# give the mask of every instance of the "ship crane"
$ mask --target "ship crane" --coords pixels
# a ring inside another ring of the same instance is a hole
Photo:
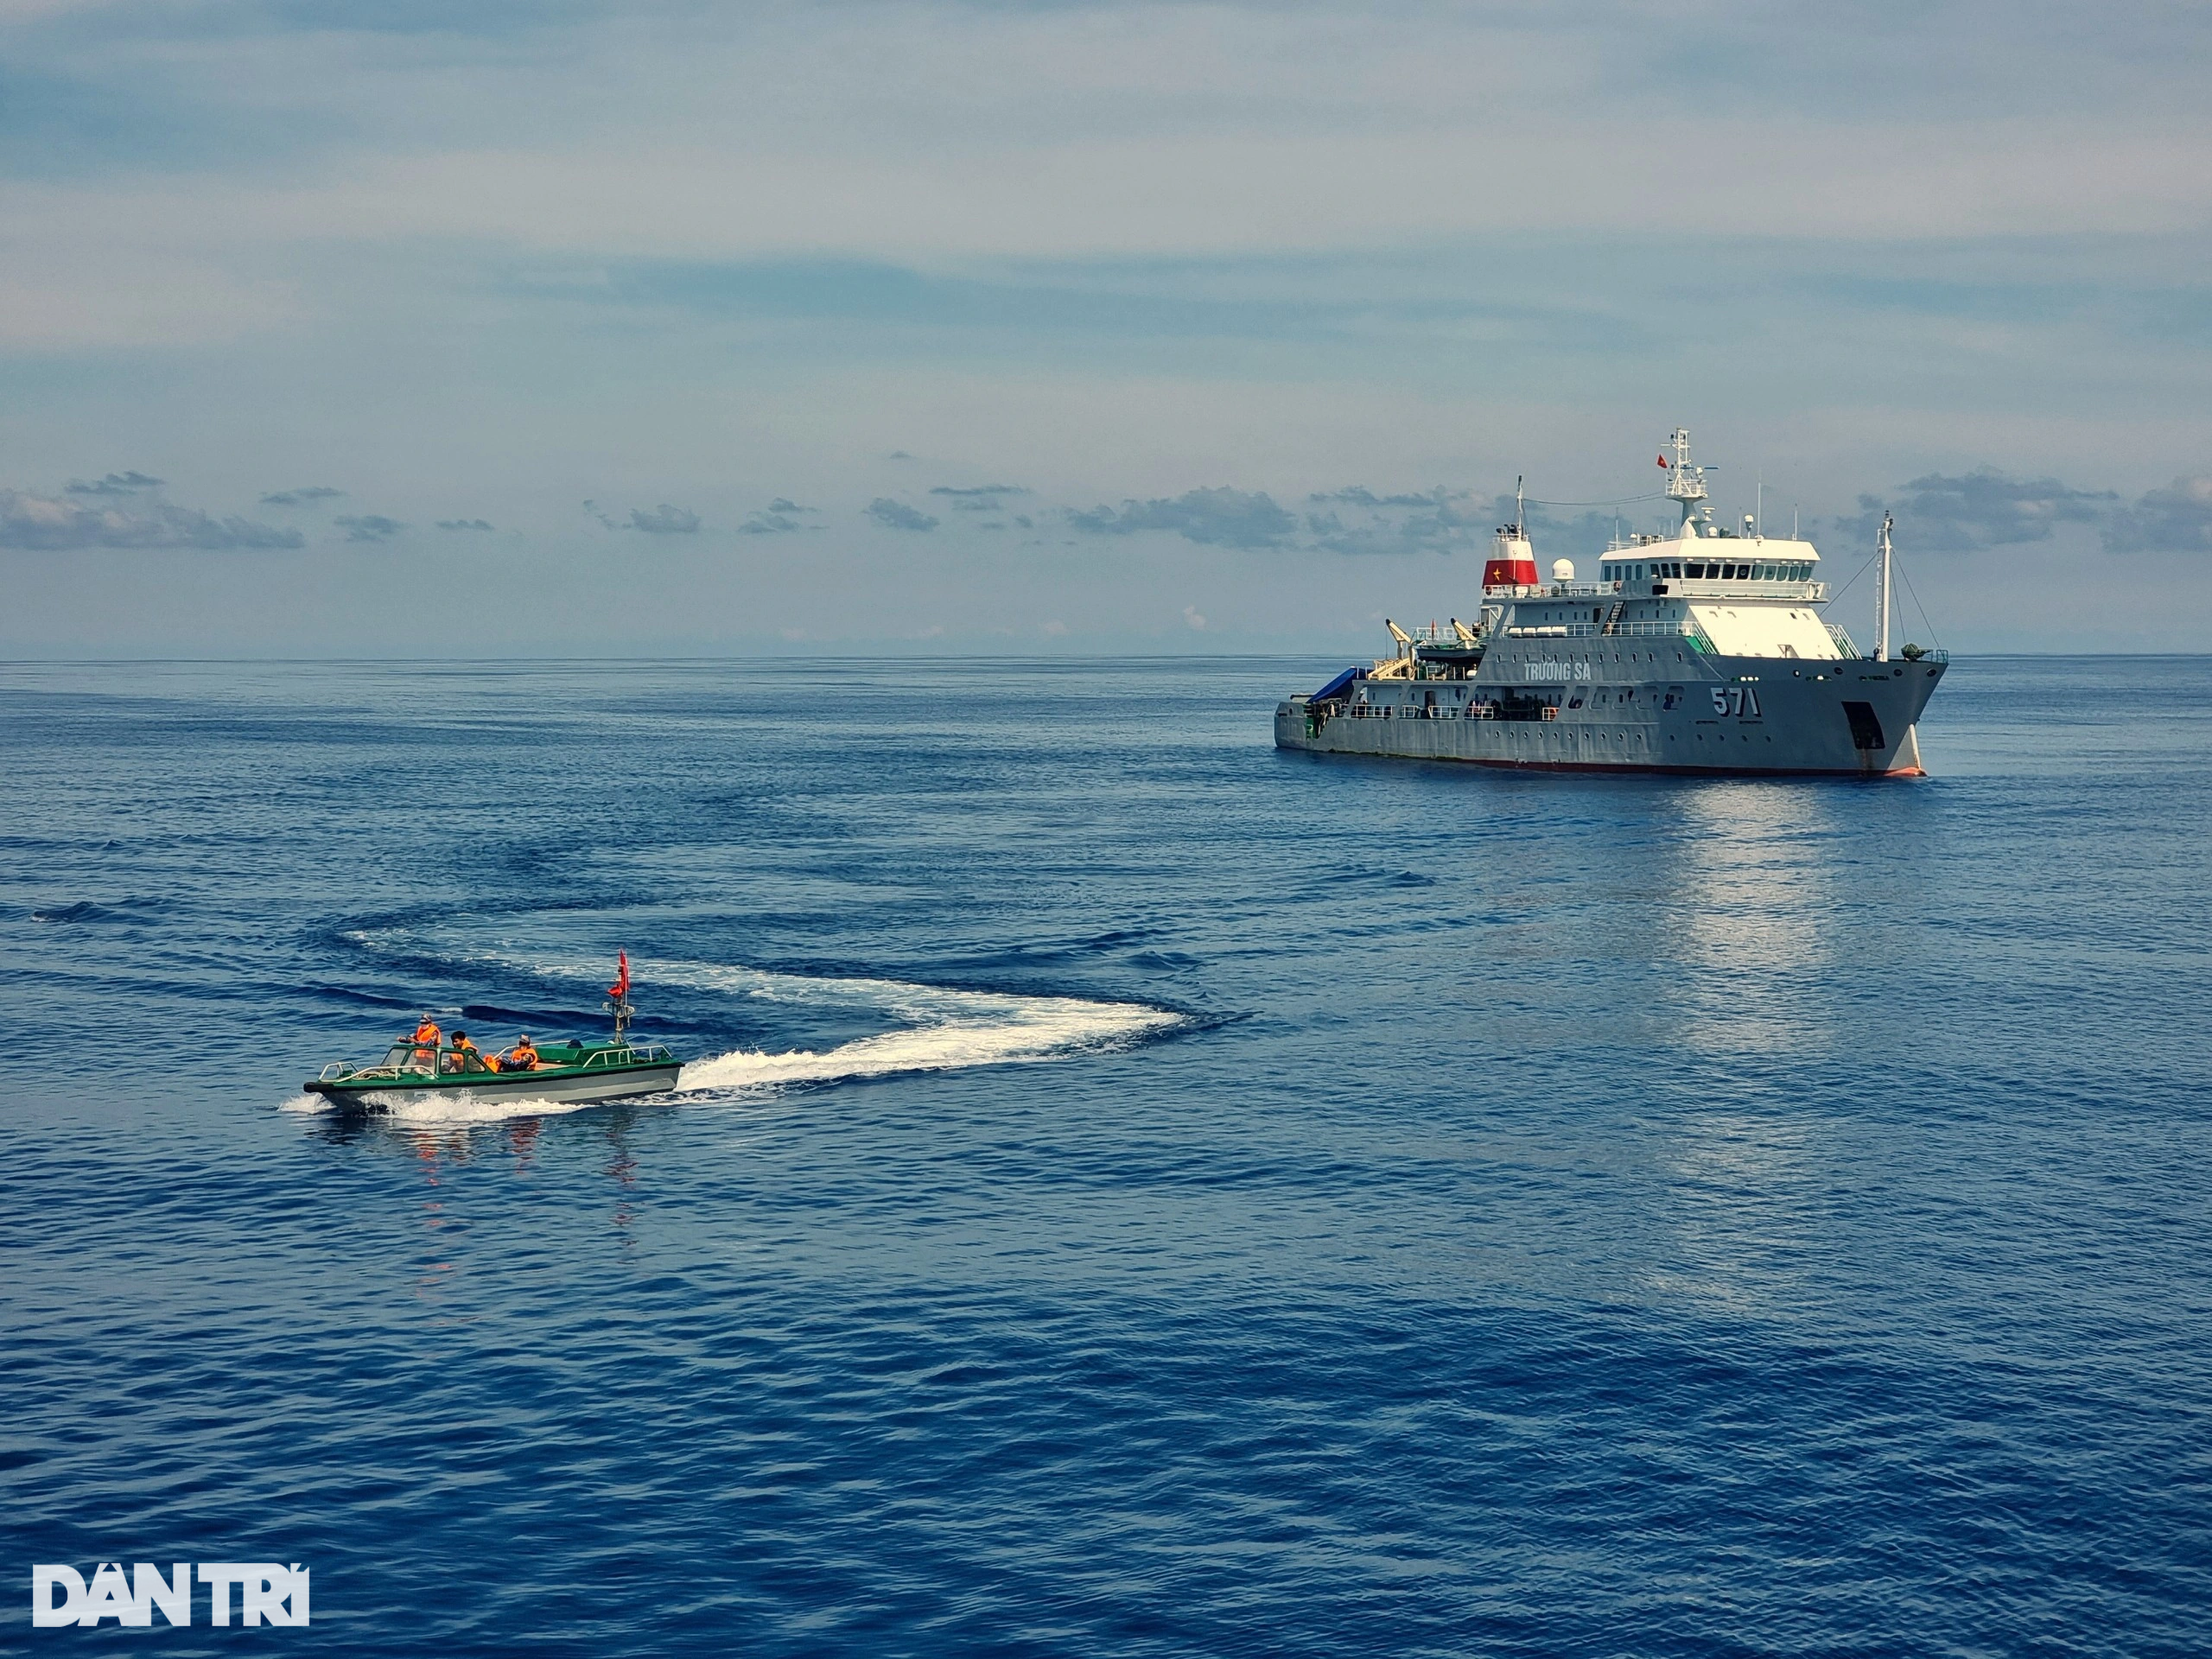
[[[1414,638],[1389,618],[1385,618],[1385,626],[1396,645],[1397,652],[1395,657],[1376,664],[1369,673],[1368,677],[1409,679],[1413,677],[1415,663]]]

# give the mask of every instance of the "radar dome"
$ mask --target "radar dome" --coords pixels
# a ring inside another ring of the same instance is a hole
[[[1572,582],[1574,577],[1574,566],[1570,559],[1561,558],[1553,562],[1552,575],[1554,581],[1562,582]]]

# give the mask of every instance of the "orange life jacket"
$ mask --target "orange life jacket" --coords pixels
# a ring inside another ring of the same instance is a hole
[[[435,1046],[442,1038],[442,1029],[433,1021],[426,1019],[419,1024],[413,1035],[415,1043]]]

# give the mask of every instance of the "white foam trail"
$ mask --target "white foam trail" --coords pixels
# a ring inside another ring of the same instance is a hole
[[[790,1051],[779,1054],[740,1050],[685,1065],[677,1087],[686,1090],[764,1086],[1046,1060],[1122,1041],[1178,1024],[1179,1017],[1151,1008],[1061,998],[991,995],[899,985],[901,993],[925,993],[932,1018],[917,1027],[855,1040],[826,1052]],[[944,999],[961,999],[953,1008],[944,1008]]]
[[[736,1051],[685,1065],[677,1085],[683,1090],[738,1089],[1046,1060],[1122,1042],[1179,1025],[1180,1016],[1147,1007],[1067,998],[971,991],[887,980],[814,978],[719,964],[675,962],[632,964],[638,978],[779,1001],[843,1007],[891,1015],[907,1027],[859,1039],[824,1051]]]
[[[465,1094],[413,1101],[371,1095],[368,1102],[382,1109],[381,1115],[386,1122],[420,1125],[493,1123],[512,1118],[559,1116],[607,1103],[505,1098],[481,1099]]]
[[[376,1093],[365,1096],[365,1103],[376,1107],[387,1121],[423,1124],[491,1122],[508,1118],[563,1115],[594,1103],[504,1097],[480,1100],[467,1092],[455,1096],[413,1102]],[[320,1096],[302,1093],[282,1103],[279,1110],[302,1115],[315,1115],[334,1110],[334,1103]]]

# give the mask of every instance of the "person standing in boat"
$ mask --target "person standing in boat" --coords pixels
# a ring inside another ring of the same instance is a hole
[[[418,1024],[410,1039],[416,1045],[412,1058],[416,1069],[426,1071],[435,1070],[438,1049],[442,1040],[442,1030],[432,1017],[426,1014]]]

